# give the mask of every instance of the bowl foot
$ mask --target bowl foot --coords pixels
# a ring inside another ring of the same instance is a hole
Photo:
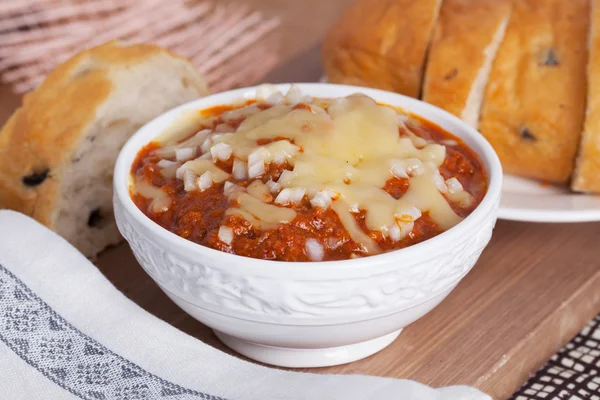
[[[278,347],[254,343],[231,336],[214,330],[215,335],[228,347],[249,358],[260,362],[276,366],[293,368],[316,367],[323,367],[343,364],[362,359],[376,353],[391,344],[403,330],[401,329],[386,335],[366,341],[338,347],[306,349],[301,348]]]

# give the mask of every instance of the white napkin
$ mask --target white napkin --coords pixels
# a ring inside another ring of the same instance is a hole
[[[225,399],[255,400],[315,399],[439,400],[444,399],[487,400],[491,398],[473,388],[462,386],[434,389],[413,381],[358,375],[326,375],[283,371],[253,364],[223,353],[176,329],[143,310],[120,293],[86,258],[60,237],[26,216],[0,209],[0,398],[13,400],[60,399],[142,400]]]

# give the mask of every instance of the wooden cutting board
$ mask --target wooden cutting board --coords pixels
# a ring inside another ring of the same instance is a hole
[[[498,399],[507,398],[541,365],[600,311],[600,223],[574,224],[534,224],[499,221],[490,244],[475,267],[443,303],[423,318],[407,328],[393,344],[376,355],[347,365],[310,370],[321,373],[355,373],[413,379],[436,387],[459,384],[473,385]],[[251,0],[252,4],[282,16],[284,23],[280,32],[284,59],[292,59],[272,73],[266,80],[270,82],[301,81],[316,81],[321,76],[320,51],[315,44],[351,0],[284,2],[273,0]],[[209,329],[185,314],[163,294],[137,263],[125,244],[104,252],[97,265],[115,286],[143,308],[185,332],[209,344],[226,351]],[[0,124],[20,100],[0,86]]]
[[[436,387],[459,384],[473,385],[497,399],[506,399],[540,366],[600,311],[600,261],[597,241],[600,236],[600,223],[553,225],[499,221],[490,244],[475,267],[443,303],[423,318],[405,329],[394,343],[376,355],[346,365],[305,371],[328,373],[365,374],[413,379]],[[105,252],[97,265],[114,285],[143,308],[178,328],[211,345],[234,354],[219,343],[210,330],[184,313],[163,294],[137,263],[125,244]]]
[[[334,367],[302,370],[323,373],[366,374],[411,379],[436,387],[461,384],[472,385],[498,399],[508,398],[542,365],[600,311],[600,223],[557,224],[524,223],[499,221],[490,244],[475,267],[450,295],[433,311],[404,330],[397,340],[378,354],[350,364]],[[178,328],[217,348],[235,354],[222,345],[210,330],[184,313],[164,295],[136,262],[125,244],[104,253],[98,266],[118,288],[142,307]],[[265,82],[316,81],[322,75],[319,46],[303,52],[271,73]]]
[[[490,244],[475,267],[443,303],[425,317],[406,328],[395,342],[381,352],[366,359],[342,366],[303,370],[322,373],[367,374],[412,379],[437,387],[460,384],[473,385],[497,399],[506,399],[525,382],[530,374],[534,372],[600,311],[600,223],[557,224],[524,223],[499,221]],[[210,330],[184,313],[164,295],[139,266],[125,245],[105,252],[99,263],[100,268],[113,283],[129,297],[147,310],[180,329],[216,347],[234,354],[221,344]],[[296,57],[270,74],[265,82],[314,81],[321,77],[320,48],[314,47]]]

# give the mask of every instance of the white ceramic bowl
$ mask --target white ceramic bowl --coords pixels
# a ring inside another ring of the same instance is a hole
[[[299,84],[303,93],[318,97],[338,97],[361,92],[380,102],[396,106],[436,123],[462,139],[481,156],[489,178],[489,189],[483,200],[473,213],[456,226],[434,238],[405,249],[359,259],[314,263],[265,261],[229,254],[195,244],[164,229],[145,216],[135,205],[129,195],[131,165],[139,150],[164,130],[185,111],[229,103],[240,98],[254,99],[255,88],[239,89],[196,100],[165,113],[140,129],[124,146],[117,161],[114,176],[114,206],[117,223],[121,233],[129,243],[139,263],[169,297],[185,311],[214,330],[215,334],[229,347],[250,358],[270,364],[289,367],[312,367],[342,364],[372,355],[391,343],[405,327],[423,316],[443,300],[473,266],[490,239],[497,216],[502,176],[499,160],[489,143],[476,131],[457,118],[435,107],[414,99],[383,91],[349,86],[326,84]],[[278,85],[281,91],[287,91],[289,85]]]

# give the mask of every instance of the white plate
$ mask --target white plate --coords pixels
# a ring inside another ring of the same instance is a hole
[[[561,186],[545,185],[537,181],[525,179],[509,175],[504,175],[502,194],[499,211],[499,219],[538,222],[571,222],[600,221],[600,196],[596,196],[572,193],[565,187]]]

